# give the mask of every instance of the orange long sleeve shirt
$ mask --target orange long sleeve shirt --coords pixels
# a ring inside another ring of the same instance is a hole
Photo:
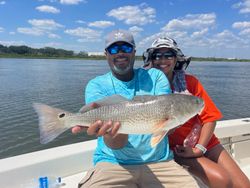
[[[205,105],[200,115],[197,115],[200,120],[202,125],[205,123],[210,122],[216,121],[222,118],[222,114],[213,102],[203,87],[199,80],[195,77],[191,75],[186,74],[185,77],[188,91],[193,95],[202,98],[204,101]],[[177,145],[183,145],[184,140],[190,132],[193,126],[197,120],[197,118],[192,118],[183,125],[175,130],[173,134],[169,135],[169,141],[171,149],[172,149]],[[213,134],[206,148],[209,150],[210,149],[214,146],[220,143],[217,137]]]

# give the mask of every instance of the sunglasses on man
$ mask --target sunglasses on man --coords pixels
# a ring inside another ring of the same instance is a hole
[[[152,58],[154,60],[161,60],[159,59],[165,58],[166,60],[170,60],[174,59],[175,56],[176,58],[176,54],[174,52],[170,51],[162,53],[161,52],[157,52],[153,53]]]
[[[124,43],[120,45],[116,44],[113,44],[107,48],[106,47],[106,51],[107,51],[112,55],[116,54],[120,52],[125,53],[131,53],[133,50],[133,46],[131,44],[127,43]]]

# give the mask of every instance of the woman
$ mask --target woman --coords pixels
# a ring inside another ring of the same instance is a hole
[[[156,39],[143,55],[145,64],[144,67],[147,68],[153,67],[163,71],[170,81],[173,92],[191,94],[203,98],[205,106],[201,114],[194,117],[179,128],[175,129],[173,133],[169,135],[170,146],[174,151],[176,161],[183,166],[187,166],[189,171],[210,187],[220,188],[225,187],[231,187],[250,188],[250,183],[248,177],[244,174],[235,162],[220,143],[218,139],[214,134],[214,130],[216,125],[216,121],[222,118],[222,114],[217,108],[207,93],[198,79],[192,75],[186,74],[183,70],[183,65],[188,65],[190,59],[186,59],[174,40],[167,37]]]

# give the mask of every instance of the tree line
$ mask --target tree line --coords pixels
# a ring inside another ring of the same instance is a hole
[[[57,49],[52,47],[36,48],[32,48],[24,45],[18,46],[10,45],[12,46],[5,46],[0,44],[0,55],[11,55],[30,56],[34,56],[40,57],[38,56],[45,57],[87,57],[88,55],[88,53],[84,51],[82,51],[78,53],[74,53],[74,51],[70,50],[61,49]]]
[[[105,56],[97,56],[93,55],[88,57],[88,53],[85,51],[80,51],[78,54],[71,50],[59,49],[57,49],[52,47],[36,48],[32,48],[24,45],[18,46],[13,45],[9,46],[5,46],[0,44],[0,57],[13,57],[42,58],[76,58],[97,59],[105,59]],[[213,57],[192,57],[192,61],[245,61],[249,63],[250,59],[241,59],[233,58],[233,59]],[[142,60],[142,56],[141,55],[137,56],[136,55],[136,60]]]

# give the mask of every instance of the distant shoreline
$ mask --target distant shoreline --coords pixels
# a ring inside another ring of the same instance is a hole
[[[0,58],[14,58],[14,59],[18,58],[25,59],[25,58],[30,59],[67,59],[84,60],[106,60],[106,57],[104,56],[87,56],[83,57],[75,56],[51,56],[33,55],[26,55],[8,54],[0,54]],[[237,62],[250,62],[250,59],[237,59],[229,58],[231,59],[226,58],[222,58],[208,57],[192,57],[191,61],[220,61]],[[136,56],[136,60],[138,60],[142,61],[142,57],[140,56]]]
[[[99,60],[106,60],[106,58],[103,53],[103,55],[98,54],[92,55],[89,56],[88,52],[84,51],[77,53],[71,50],[59,49],[54,48],[52,47],[36,48],[32,48],[24,45],[18,46],[4,46],[0,44],[0,58],[17,58],[38,59],[68,59]],[[194,61],[223,61],[236,62],[234,61],[241,62],[250,62],[250,59],[227,58],[210,57],[192,57],[191,60]],[[141,55],[137,55],[135,60],[142,61],[142,55]]]

